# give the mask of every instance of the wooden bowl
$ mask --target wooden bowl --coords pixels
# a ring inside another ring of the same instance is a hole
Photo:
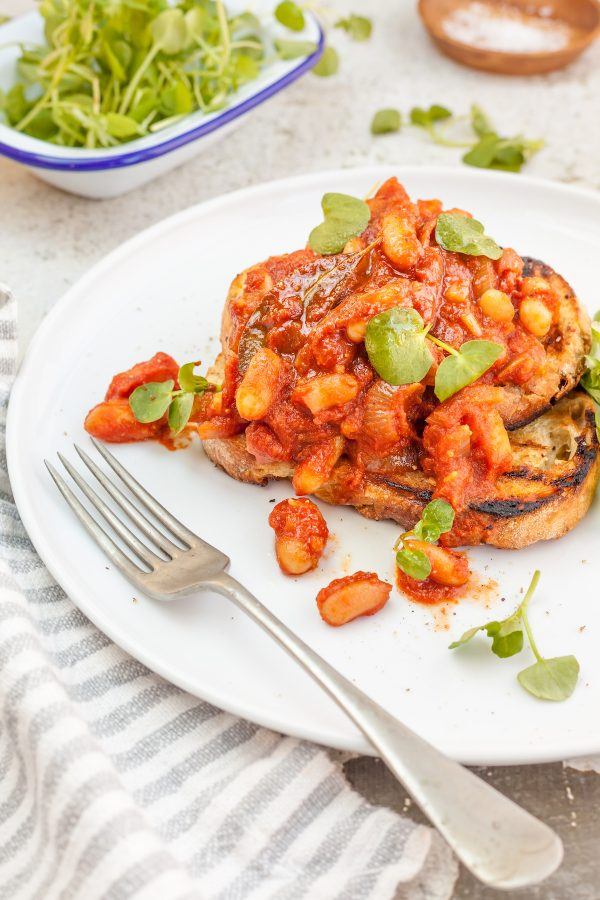
[[[453,39],[444,32],[443,23],[449,14],[461,7],[468,7],[474,0],[419,0],[419,13],[432,39],[442,52],[462,64],[478,69],[496,73],[515,75],[530,75],[550,72],[568,65],[586,49],[600,33],[600,0],[481,0],[488,6],[496,6],[499,10],[513,9],[529,15],[543,14],[544,21],[554,20],[570,26],[572,39],[563,47],[556,50],[537,52],[506,52],[479,47]]]

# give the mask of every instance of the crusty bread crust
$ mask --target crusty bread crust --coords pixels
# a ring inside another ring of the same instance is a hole
[[[522,387],[504,388],[507,393],[514,392],[513,403],[507,403],[507,413],[502,416],[508,429],[518,428],[532,421],[549,409],[551,405],[574,389],[578,384],[585,368],[585,357],[591,346],[591,329],[589,316],[581,306],[573,290],[563,277],[542,261],[529,257],[523,257],[525,263],[524,276],[540,276],[548,279],[558,298],[557,321],[553,339],[545,348],[547,356],[544,372],[529,384],[526,392]]]
[[[599,451],[593,400],[578,390],[562,400],[543,416],[511,434],[514,462],[513,469],[499,480],[497,494],[473,505],[466,514],[458,518],[451,542],[456,545],[488,544],[507,549],[519,549],[540,540],[558,538],[570,531],[586,513],[594,496],[600,472]],[[409,529],[418,520],[424,506],[432,497],[433,483],[421,470],[410,470],[390,477],[380,473],[366,475],[359,487],[349,490],[347,477],[349,462],[341,461],[334,470],[331,480],[316,493],[319,498],[333,504],[353,505],[364,517],[377,520],[390,519]],[[294,467],[289,463],[257,464],[256,460],[246,449],[245,438],[243,434],[227,439],[212,439],[203,441],[205,451],[212,461],[236,480],[257,484],[266,484],[270,478],[292,478]]]

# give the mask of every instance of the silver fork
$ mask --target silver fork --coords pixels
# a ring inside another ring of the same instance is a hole
[[[109,477],[82,449],[75,445],[78,455],[115,503],[148,539],[152,547],[139,539],[61,453],[60,462],[100,517],[133,553],[127,556],[86,508],[48,460],[44,461],[60,492],[93,539],[130,582],[152,597],[163,601],[202,590],[212,590],[230,599],[276,640],[324,688],[366,736],[370,743],[466,866],[481,881],[497,889],[511,890],[540,882],[559,866],[563,852],[561,840],[551,829],[456,762],[449,759],[374,702],[311,649],[226,571],[230,562],[228,557],[192,532],[161,505],[102,444],[92,439],[97,450],[119,479]],[[163,528],[161,532],[141,509],[145,508]],[[120,479],[130,496],[117,484]]]

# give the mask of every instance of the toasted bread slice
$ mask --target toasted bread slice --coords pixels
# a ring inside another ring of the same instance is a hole
[[[516,429],[532,421],[546,411],[550,406],[577,386],[585,368],[585,357],[591,347],[591,330],[589,316],[580,304],[573,290],[563,277],[542,261],[528,257],[523,257],[525,265],[523,276],[539,276],[548,279],[558,298],[557,321],[545,346],[546,360],[543,373],[528,382],[526,388],[505,385],[506,402],[500,411],[507,429]]]
[[[592,500],[599,476],[599,450],[593,401],[584,392],[576,391],[559,401],[541,417],[511,433],[514,467],[498,481],[496,494],[472,505],[468,511],[457,518],[451,541],[454,545],[488,544],[507,549],[521,548],[540,540],[560,537],[573,528],[586,513]],[[332,479],[317,492],[318,498],[333,504],[353,505],[366,518],[392,520],[409,529],[418,519],[424,506],[432,497],[433,481],[418,469],[392,470],[367,474],[358,488],[349,491],[347,475],[349,463],[343,460],[335,467]],[[264,485],[270,478],[291,478],[294,470],[292,464],[280,462],[260,466],[246,449],[245,438],[243,434],[231,438],[204,440],[204,448],[210,459],[237,480]]]

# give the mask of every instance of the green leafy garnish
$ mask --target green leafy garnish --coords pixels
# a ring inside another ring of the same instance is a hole
[[[436,372],[434,392],[441,403],[463,388],[473,383],[491,367],[503,353],[504,349],[501,345],[485,340],[474,340],[463,343],[458,351],[435,338],[431,337],[433,341],[448,351],[449,355],[442,360]]]
[[[371,123],[371,133],[375,135],[391,133],[399,131],[401,126],[401,115],[399,111],[393,108],[385,108],[377,111],[374,116]]]
[[[274,42],[275,49],[279,57],[283,60],[291,60],[309,55],[315,52],[317,45],[311,41],[296,40],[276,39]]]
[[[372,32],[372,21],[368,18],[364,16],[354,14],[350,14],[349,16],[341,18],[335,23],[335,27],[343,29],[353,40],[361,42],[369,39]]]
[[[294,31],[302,31],[305,26],[305,18],[303,10],[292,0],[283,0],[277,6],[275,10],[275,16],[278,21],[287,28]]]
[[[433,104],[427,109],[416,107],[412,108],[410,114],[411,123],[426,130],[430,130],[436,122],[442,121],[451,117],[452,115],[451,111],[441,105]]]
[[[503,252],[501,247],[491,238],[485,234],[483,224],[471,217],[457,213],[441,213],[438,218],[436,226],[435,235],[438,244],[446,250],[476,256],[485,256],[494,260],[499,259]]]
[[[17,66],[19,81],[4,93],[0,92],[0,111],[8,124],[21,132],[65,147],[107,148],[154,132],[197,110],[207,114],[222,108],[241,86],[257,77],[267,57],[261,22],[250,13],[229,14],[222,0],[201,0],[197,3],[181,0],[169,7],[160,0],[115,0],[91,3],[87,0],[45,0],[38,9],[45,20],[44,43],[21,45]]]
[[[420,581],[427,579],[431,572],[431,563],[427,555],[422,551],[418,549],[410,548],[410,546],[404,546],[396,552],[396,564],[402,571],[410,577]]]
[[[519,172],[526,161],[543,146],[543,142],[527,140],[521,136],[513,138],[502,138],[494,133],[486,133],[463,157],[463,162],[474,167],[493,169],[512,172]]]
[[[476,140],[465,138],[458,140],[453,140],[448,137],[448,126],[465,124],[465,117],[455,116],[444,106],[434,104],[427,109],[416,107],[411,110],[410,119],[412,124],[425,130],[434,142],[443,146],[468,148],[462,159],[466,164],[478,167],[517,172],[529,158],[543,146],[543,142],[527,140],[521,135],[511,138],[502,137],[497,133],[489,119],[482,109],[475,104],[471,108],[469,123]],[[442,122],[446,123],[443,130],[437,127]]]
[[[180,368],[178,374],[179,390],[174,390],[175,383],[172,379],[164,382],[151,382],[141,385],[132,392],[129,398],[129,404],[135,417],[139,422],[148,423],[159,420],[167,413],[167,419],[172,434],[179,434],[188,423],[194,404],[194,397],[208,391],[221,390],[209,382],[205,377],[194,374],[194,368],[200,363],[191,361]]]
[[[327,46],[324,51],[320,59],[312,69],[312,72],[319,77],[328,77],[337,73],[339,66],[339,57],[337,52],[332,46]]]
[[[414,527],[411,532],[414,537],[432,543],[437,542],[442,534],[450,531],[453,526],[455,515],[454,509],[447,501],[440,499],[435,499],[428,503],[424,509],[421,518]]]
[[[397,307],[378,314],[368,322],[365,337],[365,346],[370,362],[377,373],[388,383],[394,385],[412,384],[423,379],[433,364],[433,357],[426,341],[427,332],[422,319],[416,310]]]
[[[491,622],[469,629],[460,638],[449,645],[450,649],[454,649],[470,642],[478,632],[482,631],[492,638],[491,650],[498,657],[507,658],[521,652],[524,645],[524,635],[526,635],[531,649],[537,661],[517,674],[517,678],[522,687],[534,696],[540,699],[559,701],[564,700],[571,696],[577,683],[579,672],[579,663],[573,655],[549,658],[542,657],[534,640],[527,614],[527,608],[540,578],[540,572],[536,570],[523,600],[514,612],[504,620]]]
[[[365,335],[365,346],[370,363],[381,378],[388,383],[394,385],[412,384],[422,380],[431,368],[434,360],[427,342],[431,341],[446,351],[448,355],[442,361],[437,369],[435,381],[435,395],[442,402],[483,375],[503,353],[503,346],[484,340],[466,341],[458,350],[430,334],[418,312],[411,308],[396,307],[376,315],[368,322]]]
[[[592,324],[592,346],[590,354],[586,358],[586,370],[580,382],[582,387],[587,391],[597,404],[600,404],[600,311],[595,314]]]
[[[314,228],[309,235],[309,246],[317,253],[325,255],[331,255],[342,251],[348,240],[359,235],[365,230],[370,218],[370,208],[364,201],[347,194],[337,193],[325,193],[321,202],[324,218],[324,222]]]
[[[430,543],[436,543],[442,534],[450,531],[453,525],[455,513],[451,505],[442,499],[436,499],[427,504],[422,513],[421,518],[412,529],[402,534],[398,539],[394,547],[396,551],[396,564],[402,571],[410,577],[420,581],[425,580],[431,572],[431,563],[427,555],[421,550],[411,545],[411,539],[416,539]]]
[[[135,417],[139,422],[148,423],[159,420],[167,411],[173,399],[174,380],[169,380],[164,382],[151,382],[143,384],[134,390],[130,396],[129,403]]]

